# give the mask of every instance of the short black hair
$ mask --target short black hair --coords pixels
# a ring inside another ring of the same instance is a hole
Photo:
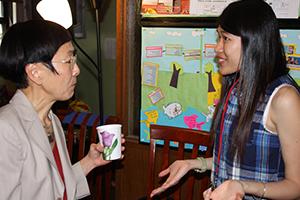
[[[15,83],[17,88],[26,88],[28,84],[27,76],[25,71],[25,67],[27,64],[40,62],[45,64],[51,71],[56,72],[51,62],[53,57],[59,48],[63,44],[72,40],[72,37],[69,31],[57,23],[45,20],[30,20],[24,22],[16,23],[10,27],[3,37],[0,49],[0,75],[4,78],[9,80]]]

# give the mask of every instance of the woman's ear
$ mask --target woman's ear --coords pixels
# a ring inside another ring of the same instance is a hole
[[[25,71],[27,75],[29,83],[30,82],[32,82],[38,85],[41,85],[42,84],[42,80],[41,73],[42,75],[41,69],[38,63],[33,63],[35,64],[30,63],[32,64],[27,64],[25,67]]]

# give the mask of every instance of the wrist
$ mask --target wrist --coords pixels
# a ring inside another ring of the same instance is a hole
[[[92,159],[89,158],[89,156],[85,156],[84,158],[80,160],[80,164],[82,168],[85,175],[86,175],[92,170],[96,167],[96,166]]]
[[[238,183],[239,183],[243,191],[244,194],[245,192],[245,187],[246,187],[243,182],[239,180],[234,180]]]
[[[196,163],[199,163],[195,169],[194,167],[194,171],[198,172],[199,173],[205,173],[203,172],[207,171],[208,167],[206,159],[202,157],[198,157],[195,159],[199,162]]]
[[[263,186],[262,194],[261,195],[260,199],[264,199],[264,198],[266,191],[266,183],[262,182]]]

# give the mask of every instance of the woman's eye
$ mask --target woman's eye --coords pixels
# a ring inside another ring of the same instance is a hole
[[[223,36],[224,41],[229,41],[231,39],[229,37]]]

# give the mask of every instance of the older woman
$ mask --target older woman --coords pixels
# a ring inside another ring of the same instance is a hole
[[[76,52],[71,42],[71,37],[68,31],[56,23],[42,20],[33,20],[13,25],[3,37],[0,52],[0,74],[5,78],[14,82],[18,89],[9,104],[0,109],[0,182],[0,193],[1,199],[41,199],[45,200],[62,199],[76,199],[89,195],[89,188],[85,177],[93,168],[107,164],[109,161],[103,160],[102,155],[103,147],[99,144],[92,144],[87,155],[75,165],[71,165],[61,124],[58,118],[51,110],[51,106],[57,101],[63,101],[72,97],[80,70],[76,62]]]

